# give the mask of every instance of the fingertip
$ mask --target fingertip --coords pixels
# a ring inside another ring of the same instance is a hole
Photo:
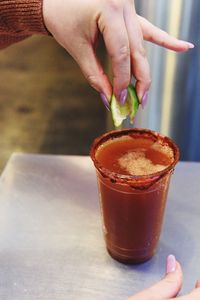
[[[174,255],[171,254],[167,256],[166,263],[166,272],[167,274],[170,273],[174,272],[176,269],[176,259]]]
[[[150,81],[145,84],[141,81],[137,81],[135,86],[137,95],[139,100],[140,104],[142,104],[143,109],[146,106],[148,98],[150,85]]]
[[[173,46],[171,47],[167,47],[170,49],[177,52],[185,52],[190,50],[194,48],[195,46],[195,45],[189,42],[184,41],[180,40],[178,40],[177,44],[174,48]]]
[[[190,43],[188,43],[189,50],[190,49],[192,49],[196,46],[194,44]]]
[[[100,93],[100,96],[103,103],[107,110],[110,111],[110,107],[108,99],[104,93]]]
[[[187,49],[193,49],[195,46],[193,43],[181,40],[179,40],[179,44],[180,43]]]
[[[122,91],[120,94],[119,100],[121,105],[125,105],[124,104],[126,101],[128,95],[128,91],[127,88],[123,90]]]
[[[109,102],[111,98],[113,92],[112,91],[113,89],[108,77],[106,76],[108,75],[104,74],[102,80],[101,86],[100,89],[100,93],[103,93],[106,97],[108,101]]]
[[[117,84],[116,81],[116,79],[114,79],[113,86],[113,93],[118,101],[123,105],[125,102],[127,98],[128,92],[128,90],[127,89],[130,82],[130,77],[129,80],[121,80],[121,82],[118,80]],[[119,83],[122,83],[122,84],[119,85]]]
[[[143,109],[146,107],[148,100],[149,91],[146,91],[142,98],[141,103]]]
[[[142,102],[142,98],[145,92],[146,91],[142,91],[144,90],[140,88],[140,82],[138,81],[136,81],[135,87],[138,98],[140,103]]]
[[[173,278],[176,278],[177,282],[177,283],[180,287],[182,285],[183,275],[181,265],[177,260],[175,256],[172,254],[171,254],[167,256],[166,263],[166,274],[167,278],[169,276]]]

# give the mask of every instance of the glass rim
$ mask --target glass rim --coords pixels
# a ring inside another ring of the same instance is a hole
[[[163,176],[169,172],[173,170],[179,159],[180,155],[179,149],[176,143],[172,139],[167,136],[163,135],[159,132],[148,129],[138,128],[130,128],[124,129],[113,130],[101,135],[94,140],[91,146],[90,151],[90,156],[96,168],[101,174],[102,176],[110,178],[111,180],[122,181],[130,181],[150,180],[154,180]],[[140,134],[144,136],[151,136],[155,140],[161,140],[167,144],[173,151],[174,155],[174,159],[172,163],[164,169],[160,171],[145,175],[123,175],[112,171],[102,166],[96,158],[96,152],[99,146],[103,145],[103,143],[111,139],[123,136],[131,136],[131,132],[133,134]]]

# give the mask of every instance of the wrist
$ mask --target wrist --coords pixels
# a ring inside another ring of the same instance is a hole
[[[54,9],[55,9],[54,5],[54,1],[57,1],[59,0],[53,0],[53,1],[49,0],[42,0],[42,13],[44,25],[46,29],[49,33],[50,34],[52,34],[53,29],[55,26],[53,25],[54,19]]]
[[[26,35],[28,36],[34,34],[49,34],[46,28],[43,20],[42,7],[42,0],[19,0],[21,1],[14,0],[8,5],[6,5],[1,13],[2,20],[1,21],[1,27],[10,34],[16,34],[19,36]]]

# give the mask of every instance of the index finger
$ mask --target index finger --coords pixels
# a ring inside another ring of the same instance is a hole
[[[140,23],[144,39],[151,42],[168,49],[180,52],[186,51],[192,48],[195,48],[193,44],[186,41],[183,41],[176,38],[170,35],[166,32],[157,27],[144,18],[140,16],[137,16]]]

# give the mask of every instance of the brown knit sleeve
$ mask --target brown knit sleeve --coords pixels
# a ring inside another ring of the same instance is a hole
[[[0,48],[3,48],[11,44],[19,41],[34,34],[43,34],[47,35],[49,34],[44,24],[42,13],[42,0],[0,0]]]

